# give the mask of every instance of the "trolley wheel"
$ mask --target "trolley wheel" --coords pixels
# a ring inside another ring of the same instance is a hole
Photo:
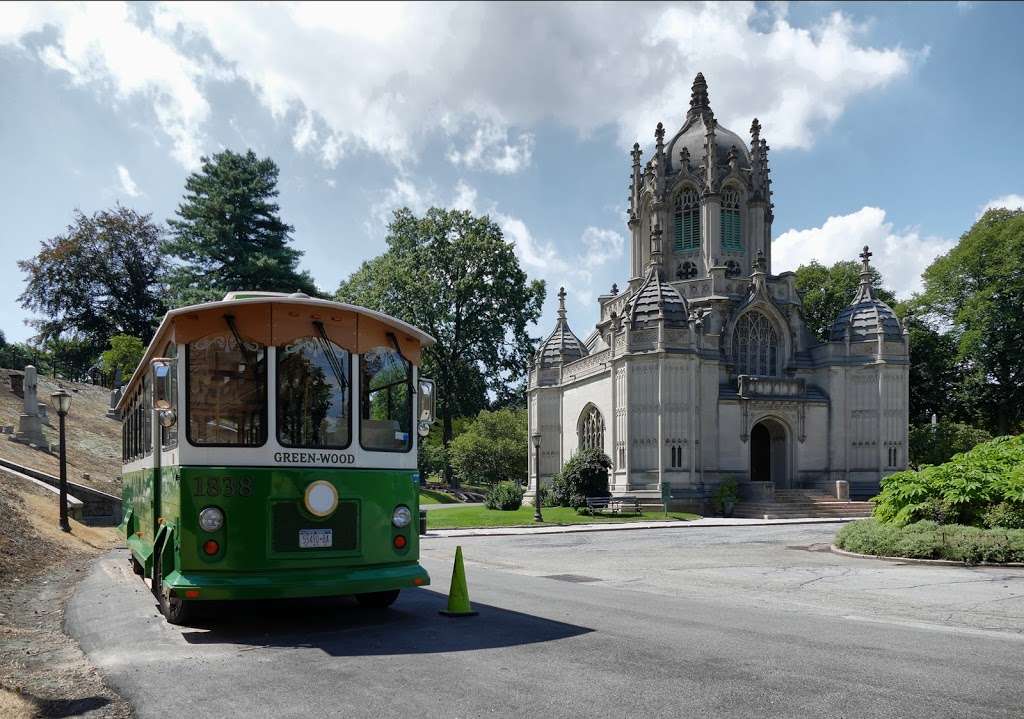
[[[400,590],[396,589],[387,591],[356,594],[355,597],[360,606],[367,608],[377,608],[382,609],[391,606],[399,596]]]
[[[162,559],[159,553],[154,560],[153,592],[156,596],[161,612],[170,624],[181,625],[187,625],[194,616],[194,603],[177,597],[169,597],[167,589],[163,586],[162,577]]]

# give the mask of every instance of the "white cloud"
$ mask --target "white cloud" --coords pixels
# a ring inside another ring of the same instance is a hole
[[[1024,195],[1018,194],[1008,194],[1003,196],[995,198],[991,200],[981,207],[977,215],[978,219],[989,209],[1003,208],[1015,210],[1018,209],[1024,209]]]
[[[478,126],[472,134],[471,141],[461,151],[453,147],[449,149],[448,158],[452,164],[472,169],[485,169],[500,174],[513,174],[530,165],[534,144],[534,136],[530,133],[520,133],[513,143],[509,143],[509,129],[502,124],[493,122],[484,122]]]
[[[611,260],[622,258],[625,242],[624,237],[617,231],[589,226],[582,232],[581,243],[586,253],[582,260],[587,267],[596,267],[604,264]]]
[[[479,4],[475,3],[347,4],[168,4],[153,7],[154,26],[161,39],[187,40],[189,49],[209,43],[222,65],[198,64],[209,75],[241,77],[276,119],[297,119],[296,145],[316,153],[329,166],[351,151],[379,152],[401,168],[414,161],[427,136],[438,131],[451,135],[450,161],[467,168],[510,174],[528,166],[533,152],[533,127],[549,121],[583,135],[608,126],[616,128],[621,142],[650,141],[654,125],[661,119],[671,131],[680,125],[688,103],[690,78],[700,69],[708,76],[715,113],[725,125],[742,132],[757,114],[774,149],[811,146],[816,132],[834,122],[855,97],[885,86],[908,72],[915,54],[899,47],[877,48],[865,43],[862,29],[838,11],[811,27],[791,24],[784,4],[760,11],[754,3],[650,4]]]
[[[211,109],[198,83],[205,71],[200,62],[181,53],[170,40],[144,27],[136,9],[123,3],[53,4],[3,3],[0,9],[0,43],[15,43],[27,48],[26,36],[52,27],[55,31],[53,40],[47,39],[37,48],[38,56],[49,67],[67,74],[73,84],[92,87],[120,102],[139,96],[148,101],[159,125],[172,140],[172,155],[186,168],[196,167],[201,151],[203,126]]]
[[[443,206],[488,215],[501,228],[506,240],[512,243],[522,267],[531,277],[545,279],[551,287],[564,285],[573,299],[585,305],[593,302],[596,295],[593,285],[593,275],[600,267],[623,256],[625,240],[621,234],[611,229],[588,226],[582,232],[573,252],[564,252],[552,240],[536,237],[523,219],[500,208],[496,202],[488,200],[481,201],[477,189],[460,179],[449,194],[440,193],[432,184],[420,186],[407,176],[399,176],[393,179],[392,185],[380,193],[378,201],[371,205],[371,219],[365,227],[371,235],[383,234],[395,208],[406,206],[419,215],[432,206]]]
[[[129,171],[124,165],[117,165],[117,173],[122,191],[130,197],[137,197],[142,194],[138,188]]]
[[[800,230],[791,228],[774,240],[772,247],[772,272],[777,273],[796,268],[813,260],[829,265],[842,260],[857,260],[863,246],[868,245],[873,253],[871,261],[882,275],[884,284],[900,297],[905,297],[921,289],[921,274],[936,257],[949,251],[955,245],[955,241],[933,236],[921,236],[916,227],[895,231],[891,222],[887,222],[885,210],[874,207],[865,207],[851,214],[829,217],[821,227]]]

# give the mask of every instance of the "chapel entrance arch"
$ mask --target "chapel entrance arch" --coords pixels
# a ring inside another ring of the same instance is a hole
[[[787,462],[788,448],[786,427],[779,421],[769,418],[765,418],[756,423],[750,432],[750,480],[754,482],[771,482],[778,488],[788,487],[788,466]]]

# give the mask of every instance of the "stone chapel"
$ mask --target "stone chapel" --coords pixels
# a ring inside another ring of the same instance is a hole
[[[703,508],[723,480],[736,479],[743,497],[768,497],[775,488],[835,489],[834,480],[848,480],[851,496],[865,498],[877,492],[882,476],[907,467],[909,364],[908,336],[892,309],[872,293],[869,249],[864,247],[860,287],[849,305],[835,318],[827,343],[815,342],[805,325],[793,271],[773,274],[771,248],[773,208],[767,146],[757,119],[752,120],[750,145],[715,120],[703,75],[697,74],[683,126],[668,140],[662,123],[657,124],[653,154],[644,164],[639,144],[633,144],[628,219],[631,240],[628,284],[599,297],[599,322],[582,341],[570,327],[561,290],[556,328],[539,346],[530,367],[528,388],[529,430],[532,439],[528,498],[532,498],[539,479],[546,484],[578,448],[601,448],[611,460],[610,491],[659,502],[663,487],[670,486],[674,503]]]

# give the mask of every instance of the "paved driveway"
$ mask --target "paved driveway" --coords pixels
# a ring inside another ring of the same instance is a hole
[[[116,553],[97,563],[68,607],[67,626],[111,683],[134,703],[140,716],[297,717],[656,716],[797,717],[1020,717],[1024,694],[1024,571],[925,567],[840,558],[820,551],[835,530],[834,525],[662,530],[462,539],[472,598],[481,615],[466,620],[440,617],[456,539],[426,539],[423,554],[436,586],[404,594],[391,611],[364,611],[348,599],[237,604],[219,607],[201,627],[181,629],[164,624],[144,586],[130,574],[124,553]]]

